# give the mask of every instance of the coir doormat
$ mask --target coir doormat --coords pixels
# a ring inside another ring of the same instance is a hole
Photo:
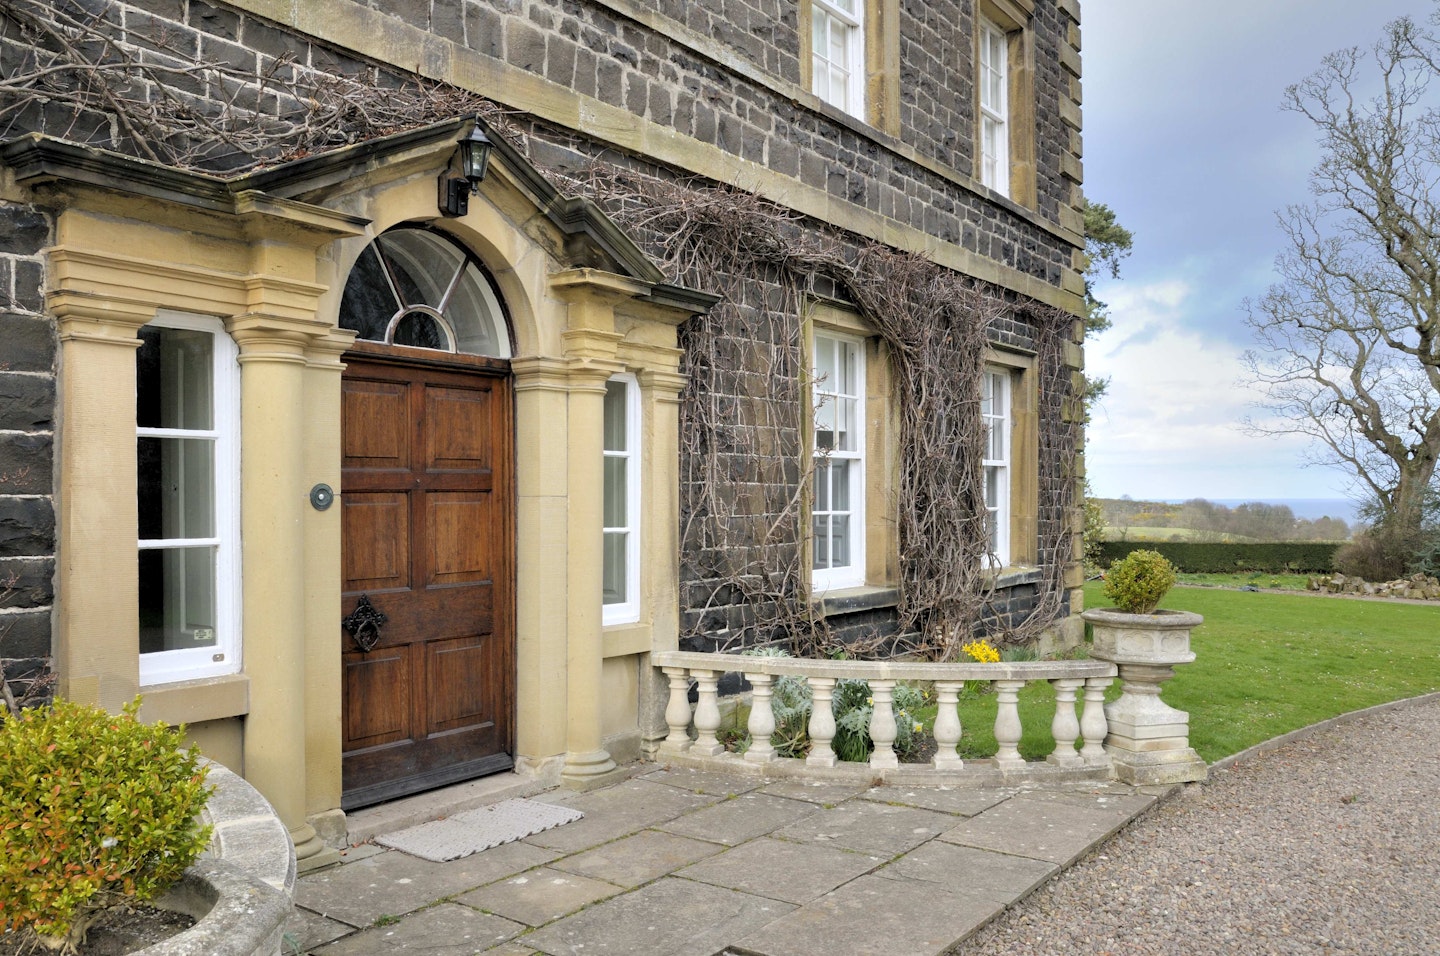
[[[422,824],[376,838],[377,843],[435,862],[448,862],[583,818],[581,811],[525,799],[510,799],[498,803],[459,813],[449,818]]]

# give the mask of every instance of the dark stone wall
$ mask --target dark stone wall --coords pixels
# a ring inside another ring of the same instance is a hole
[[[56,399],[56,342],[52,324],[43,316],[44,267],[39,251],[51,241],[52,219],[43,211],[30,206],[0,201],[0,657],[10,677],[31,673],[51,651],[50,627],[55,557],[55,523],[53,489],[54,432]]]
[[[973,163],[974,138],[971,0],[901,0],[899,45],[902,95],[900,144],[828,109],[815,109],[774,91],[756,72],[794,84],[800,77],[797,0],[646,0],[641,6],[715,39],[741,63],[721,63],[594,0],[371,0],[369,5],[392,17],[669,128],[1057,287],[1072,261],[1073,247],[1036,221],[1057,225],[1074,185],[1063,168],[1073,133],[1062,110],[1073,81],[1061,58],[1073,27],[1068,0],[1036,0],[1034,19],[1037,203],[1033,215],[963,183]],[[799,422],[747,420],[748,397],[765,390],[799,394],[789,323],[770,323],[764,313],[785,292],[774,276],[748,275],[718,360],[725,368],[703,400],[734,411],[711,436],[736,511],[731,530],[749,541],[747,554],[725,553],[734,543],[692,537],[683,542],[682,611],[686,625],[711,635],[752,624],[754,611],[728,580],[736,565],[778,569],[797,559],[799,528],[782,525],[779,541],[759,539],[793,495],[801,457]],[[53,457],[55,386],[55,333],[41,314],[42,265],[35,252],[48,241],[51,223],[42,209],[0,205],[0,290],[10,297],[0,318],[0,521],[0,575],[8,568],[24,583],[11,598],[9,644],[27,654],[48,651],[49,582],[54,562]],[[267,71],[277,67],[340,73],[387,88],[407,79],[398,68],[366,61],[217,2],[198,0],[64,0],[89,12],[156,62],[173,62],[173,53],[156,49],[158,40],[180,54]],[[576,134],[517,115],[535,162],[554,171],[574,171],[597,159],[664,176],[675,173]],[[107,116],[31,108],[0,130],[0,138],[28,130],[109,145],[113,128]],[[994,327],[997,343],[1035,348],[1037,331],[1017,317]],[[833,622],[840,633],[887,627],[883,609]],[[1022,614],[1034,599],[1019,589],[998,596],[1000,617]],[[216,102],[219,91],[181,77],[175,83],[195,103]],[[29,55],[12,31],[0,35],[0,59]],[[249,158],[216,153],[207,164],[221,171]],[[1042,530],[1065,520],[1054,508],[1041,516]],[[260,99],[278,114],[290,108],[282,99]],[[795,228],[815,232],[826,224],[800,221]],[[688,507],[694,484],[682,488],[682,505]],[[503,101],[505,90],[477,90]],[[814,292],[840,296],[822,283]]]

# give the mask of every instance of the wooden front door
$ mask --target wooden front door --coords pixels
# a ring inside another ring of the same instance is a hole
[[[417,357],[414,351],[360,344],[347,357],[342,389],[342,464],[343,592],[340,607],[343,668],[343,808],[349,809],[511,768],[514,732],[514,672],[511,399],[507,360],[447,355],[444,362]],[[377,627],[358,627],[353,614],[363,595],[385,621]]]

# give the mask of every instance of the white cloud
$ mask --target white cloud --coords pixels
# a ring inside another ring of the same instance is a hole
[[[1170,279],[1144,285],[1120,285],[1106,291],[1116,326],[1087,345],[1087,372],[1111,378],[1109,389],[1087,432],[1086,467],[1095,493],[1109,498],[1127,494],[1137,498],[1268,498],[1337,497],[1342,483],[1334,472],[1318,469],[1300,470],[1307,441],[1298,437],[1254,437],[1239,426],[1246,414],[1262,414],[1251,406],[1260,393],[1240,383],[1242,349],[1195,328],[1190,318],[1200,292],[1181,279]]]

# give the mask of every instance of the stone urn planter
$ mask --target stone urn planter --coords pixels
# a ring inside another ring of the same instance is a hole
[[[1161,685],[1174,676],[1174,667],[1196,659],[1190,648],[1190,631],[1204,622],[1200,614],[1163,609],[1141,615],[1105,608],[1083,611],[1082,618],[1090,625],[1093,636],[1092,657],[1116,664],[1122,684],[1121,698],[1104,706],[1109,728],[1104,747],[1111,756],[1117,778],[1132,785],[1158,785],[1204,780],[1208,767],[1188,743],[1188,714],[1161,701]]]
[[[198,921],[193,927],[167,940],[135,952],[132,956],[280,956],[282,949],[284,928],[291,913],[296,870],[294,850],[287,830],[266,800],[248,782],[219,763],[209,762],[208,781],[217,787],[202,815],[214,828],[211,849],[186,871],[180,882],[154,901],[157,906],[190,915]]]

